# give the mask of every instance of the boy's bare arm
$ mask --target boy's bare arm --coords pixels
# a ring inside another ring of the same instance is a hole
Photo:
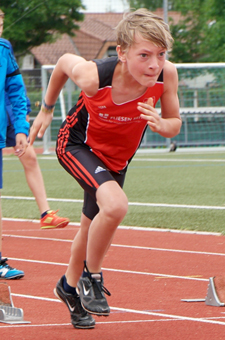
[[[69,78],[80,88],[89,96],[93,96],[97,92],[98,88],[99,81],[98,76],[97,67],[95,63],[91,61],[87,61],[82,57],[71,54],[64,54],[58,61],[52,73],[47,89],[45,96],[45,102],[48,106],[55,105],[57,99],[61,90]],[[32,145],[37,135],[40,139],[43,136],[47,128],[50,124],[53,117],[53,113],[43,112],[41,109],[33,123],[32,127],[31,127],[29,139]]]
[[[53,116],[53,113],[47,113],[40,110],[33,123],[31,127],[29,137],[28,139],[31,145],[34,143],[36,137],[38,136],[38,138],[42,138],[47,128],[50,124],[52,120]]]
[[[45,96],[45,102],[49,105],[54,105],[58,97],[60,92],[69,77],[79,88],[80,88],[88,95],[93,95],[97,92],[98,88],[98,77],[97,68],[95,63],[91,61],[87,61],[82,57],[71,54],[64,54],[58,61],[50,79],[47,90]]]

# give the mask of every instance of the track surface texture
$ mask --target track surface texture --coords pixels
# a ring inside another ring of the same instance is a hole
[[[224,274],[225,252],[225,237],[221,235],[202,233],[181,232],[169,230],[134,228],[118,228],[112,244],[104,260],[103,271],[105,285],[112,295],[107,299],[111,308],[111,313],[109,317],[95,317],[96,323],[95,329],[89,330],[77,330],[71,325],[68,308],[55,297],[53,290],[58,280],[65,272],[69,258],[71,244],[79,226],[75,224],[69,224],[65,229],[51,230],[41,230],[38,221],[14,220],[3,219],[3,257],[8,257],[9,265],[25,271],[25,277],[19,280],[0,280],[7,283],[11,289],[14,306],[23,309],[25,320],[32,323],[13,325],[0,323],[0,340],[16,339],[35,340],[97,339],[112,340],[128,339],[187,340],[200,340],[223,339],[225,332],[225,308],[208,306],[204,302],[183,302],[182,299],[205,299],[207,292],[209,278],[215,276]]]

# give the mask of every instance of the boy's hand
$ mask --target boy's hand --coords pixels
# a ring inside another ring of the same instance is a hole
[[[16,156],[21,157],[25,152],[28,145],[27,138],[27,136],[26,135],[22,133],[18,133],[16,136],[16,140],[15,153]]]
[[[138,105],[137,109],[141,112],[142,112],[140,116],[142,119],[147,120],[147,123],[152,131],[155,132],[159,132],[161,128],[161,118],[156,110],[153,105],[153,98],[149,98],[147,101],[147,103],[139,102]]]
[[[53,117],[53,113],[47,113],[40,110],[40,111],[34,121],[30,130],[29,140],[31,145],[32,145],[37,135],[38,138],[42,138],[47,128],[51,123]]]

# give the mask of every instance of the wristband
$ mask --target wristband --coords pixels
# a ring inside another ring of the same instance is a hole
[[[41,110],[41,111],[45,113],[49,113],[49,114],[54,112],[54,106],[52,109],[48,109],[45,107],[44,106],[42,103]]]
[[[46,113],[53,113],[55,106],[56,105],[47,105],[43,99],[43,103],[41,107],[41,110]]]
[[[46,109],[50,110],[54,108],[56,106],[54,105],[47,105],[43,99],[43,105]]]

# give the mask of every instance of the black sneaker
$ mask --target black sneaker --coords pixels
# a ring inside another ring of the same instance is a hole
[[[88,270],[85,261],[85,268],[87,272],[88,276],[86,277],[81,277],[78,283],[78,287],[82,306],[88,312],[100,316],[102,315],[107,317],[110,313],[110,309],[104,294],[111,295],[109,291],[103,286],[103,279],[101,274],[91,274]]]
[[[69,309],[71,316],[71,322],[75,328],[83,329],[87,329],[94,328],[95,326],[95,321],[92,316],[87,313],[83,308],[81,305],[80,298],[78,295],[74,295],[66,292],[63,288],[63,276],[58,282],[55,289],[54,290],[54,294],[62,301],[66,304]]]

